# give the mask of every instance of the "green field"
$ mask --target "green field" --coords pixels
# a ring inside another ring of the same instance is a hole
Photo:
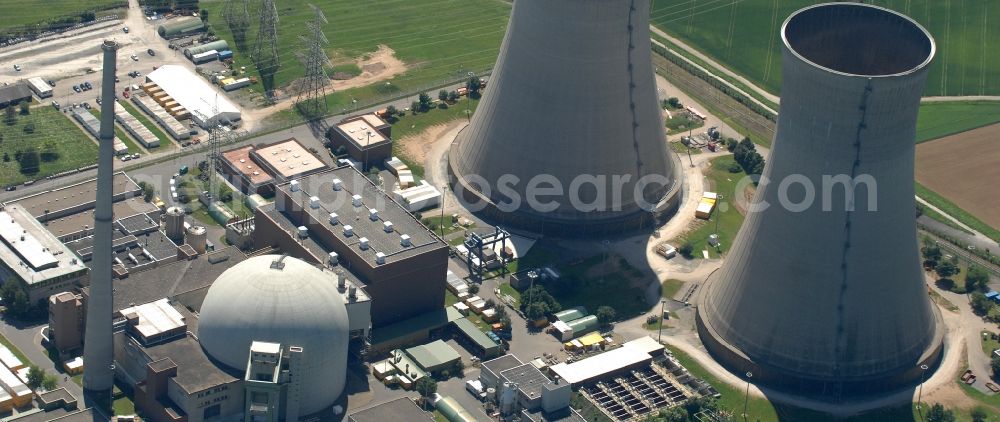
[[[746,77],[772,93],[779,93],[781,76],[781,51],[780,26],[791,13],[805,6],[825,2],[820,0],[758,0],[728,1],[660,0],[654,2],[651,20],[654,25],[712,57],[721,64]],[[1000,51],[1000,42],[995,23],[990,18],[1000,17],[1000,2],[990,1],[913,0],[876,0],[867,2],[897,10],[914,18],[931,32],[937,43],[937,55],[930,69],[925,95],[1000,95],[1000,55],[983,53]]]
[[[391,79],[391,85],[377,84],[335,93],[328,96],[331,111],[339,111],[352,103],[352,99],[364,100],[397,92],[406,92],[461,77],[472,71],[481,71],[491,67],[495,61],[506,26],[510,8],[510,4],[496,0],[426,0],[417,2],[385,1],[375,3],[352,0],[330,0],[319,2],[304,0],[282,0],[278,5],[279,25],[278,49],[281,66],[275,76],[275,85],[280,88],[305,75],[303,66],[295,54],[303,48],[299,36],[304,33],[306,21],[313,16],[309,3],[317,4],[324,11],[329,23],[324,26],[324,32],[329,40],[328,55],[336,68],[377,50],[380,44],[388,46],[408,67],[408,71]],[[223,1],[202,3],[209,12],[211,28],[222,38],[234,42],[232,34],[222,15]],[[236,51],[236,65],[254,69],[248,54],[256,39],[258,14],[252,13],[245,49]]]
[[[10,126],[0,121],[0,156],[7,154],[11,161],[0,161],[0,186],[20,183],[45,177],[49,175],[94,164],[97,157],[98,146],[90,137],[59,111],[47,106],[31,108],[31,114],[24,116],[19,114],[16,125]],[[19,165],[14,158],[16,152],[32,146],[40,146],[51,142],[59,156],[57,160],[49,162],[41,161],[37,174],[21,174]],[[36,128],[33,134],[24,133],[24,127],[32,122]]]
[[[731,154],[711,160],[711,170],[705,174],[712,187],[706,189],[723,195],[723,199],[719,203],[708,221],[699,220],[701,225],[676,239],[671,241],[673,246],[678,247],[686,241],[691,243],[693,247],[693,254],[695,259],[702,258],[702,250],[708,250],[710,258],[719,258],[719,250],[724,254],[732,245],[734,239],[744,219],[744,215],[733,205],[733,198],[736,193],[737,183],[746,175],[741,171],[737,173],[729,173],[728,168],[735,162]],[[718,232],[720,239],[720,247],[717,249],[708,245],[707,240],[710,234],[716,233],[716,219],[718,219]]]
[[[1000,122],[1000,102],[981,102],[946,102],[926,103],[921,105],[919,110],[916,139],[917,143],[923,142],[970,130],[995,123]]]
[[[80,13],[87,10],[96,11],[117,7],[127,4],[126,0],[19,0],[17,1],[6,1],[0,2],[0,16],[4,17],[0,22],[0,35],[8,32],[15,33],[22,33],[25,26],[57,21],[61,18],[75,18],[78,23]]]
[[[1000,230],[989,225],[967,212],[938,194],[918,183],[915,183],[915,189],[916,195],[975,230],[991,238],[992,240],[1000,242]]]
[[[147,151],[140,147],[136,141],[116,122],[114,126],[115,130],[115,136],[119,138],[128,148],[130,153],[143,153]],[[101,116],[101,111],[97,108],[93,108],[89,110],[98,120]]]

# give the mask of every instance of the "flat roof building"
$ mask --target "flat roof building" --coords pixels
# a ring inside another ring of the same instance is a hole
[[[165,65],[146,75],[148,81],[154,83],[182,107],[188,111],[195,123],[207,129],[219,124],[234,123],[241,120],[241,111],[225,95],[203,78],[193,73],[185,67],[177,65]]]
[[[324,170],[328,168],[321,158],[304,147],[294,138],[266,145],[245,146],[222,152],[222,170],[230,177],[230,181],[243,191],[250,194],[255,193],[270,195],[274,192],[274,184],[283,182]]]
[[[408,397],[403,397],[356,411],[348,416],[348,422],[377,422],[396,421],[400,422],[404,421],[408,422],[431,421],[435,419],[428,413],[423,411]]]
[[[335,148],[344,147],[352,159],[362,162],[364,170],[374,163],[380,163],[391,157],[392,150],[391,125],[373,114],[366,114],[347,118],[335,125],[328,131],[327,136]]]
[[[0,209],[0,238],[3,242],[0,246],[0,259],[3,263],[0,267],[0,278],[4,283],[11,282],[18,283],[28,295],[31,304],[47,299],[50,295],[66,290],[87,273],[88,269],[78,257],[61,242],[50,233],[20,205],[6,205]]]
[[[32,97],[32,90],[23,81],[6,86],[0,87],[0,110],[9,106],[16,106],[23,101],[31,101]]]
[[[662,354],[664,347],[647,335],[638,339],[624,343],[621,347],[572,363],[560,363],[550,367],[551,372],[575,386],[593,381],[628,369],[647,365],[656,354]]]
[[[257,248],[274,247],[291,256],[322,265],[332,265],[331,260],[357,276],[372,299],[372,322],[376,328],[443,307],[448,255],[448,246],[353,167],[341,168],[313,174],[277,186],[273,204],[258,207],[255,214],[254,244]]]

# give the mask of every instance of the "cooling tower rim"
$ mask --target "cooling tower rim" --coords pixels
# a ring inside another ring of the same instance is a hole
[[[936,42],[931,33],[923,26],[913,19],[906,15],[884,7],[863,3],[829,2],[805,7],[794,12],[782,23],[780,33],[784,47],[793,55],[804,62],[824,71],[843,76],[863,78],[891,78],[909,75],[919,72],[927,68],[936,54],[937,49]],[[904,71],[882,74],[864,74],[841,71],[819,64],[807,58],[792,46],[787,35],[788,26],[797,18],[822,8],[853,8],[851,7],[872,10],[901,19],[904,23],[909,25],[923,36],[928,45],[926,56],[917,64]]]

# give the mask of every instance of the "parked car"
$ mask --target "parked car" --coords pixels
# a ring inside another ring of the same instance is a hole
[[[85,85],[87,90],[89,90],[93,88],[92,84],[88,81],[89,82],[84,82],[84,86]]]
[[[147,49],[147,54],[151,56],[155,56],[155,54],[156,54],[154,50],[150,48],[151,49]]]
[[[78,93],[80,93],[82,90],[80,86],[81,85],[74,85],[73,88],[74,91]]]
[[[15,191],[17,188],[17,186],[15,185],[10,185],[5,188],[5,191]]]
[[[48,80],[48,84],[53,87],[57,86],[56,85],[56,82],[53,80]]]
[[[137,55],[135,54],[133,54],[129,57],[134,61],[138,61],[139,59]]]
[[[126,26],[125,25],[122,29],[124,33],[129,33],[129,28]]]
[[[96,99],[96,103],[99,105],[103,104],[102,103],[102,100],[100,96],[99,95]]]
[[[51,104],[55,109],[60,109],[61,106],[60,105],[57,101],[52,101]]]
[[[12,67],[14,67],[14,70],[19,72],[22,69],[20,65],[16,64]]]
[[[132,159],[130,155],[123,155],[119,157],[122,162],[124,162],[128,161]]]
[[[115,76],[115,80],[116,84],[118,82],[120,82],[120,78],[117,76]]]
[[[132,159],[138,159],[140,158],[140,154],[138,153],[134,153],[131,155]]]
[[[91,109],[91,104],[90,106],[89,102],[85,102],[82,104],[85,109]]]

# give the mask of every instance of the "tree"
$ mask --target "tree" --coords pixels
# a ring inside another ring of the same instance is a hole
[[[447,90],[441,89],[438,94],[438,99],[443,102],[448,101],[449,99]]]
[[[959,272],[959,268],[953,260],[945,260],[940,262],[935,269],[935,271],[940,279],[947,279],[951,276],[956,274]]]
[[[986,422],[989,415],[986,410],[981,407],[975,407],[970,413],[971,418],[973,422]]]
[[[991,359],[991,367],[993,374],[994,379],[1000,378],[1000,356],[997,356],[994,354]]]
[[[3,160],[3,162],[10,162],[10,157],[8,153],[6,152],[5,151],[2,158]]]
[[[58,378],[53,375],[46,375],[42,383],[42,387],[47,391],[55,390],[58,386]]]
[[[718,410],[719,406],[717,399],[710,397],[704,396],[690,399],[683,405],[688,415],[694,415],[702,411],[714,411]]]
[[[30,110],[29,101],[25,100],[24,100],[20,102],[19,106],[20,114],[25,115],[26,115],[30,114]]]
[[[981,292],[973,292],[971,296],[970,300],[972,308],[976,314],[981,315],[987,315],[990,310],[994,307],[994,303]]]
[[[671,108],[675,109],[680,108],[681,104],[679,99],[676,97],[671,97],[666,100],[668,106]]]
[[[597,308],[595,315],[601,325],[609,325],[614,321],[616,317],[616,313],[615,309],[608,306],[601,306]]]
[[[13,106],[8,106],[5,110],[5,116],[4,121],[8,126],[12,126],[17,123],[17,119],[16,112]]]
[[[678,250],[679,253],[686,258],[690,259],[693,255],[692,256],[693,250],[693,245],[688,241],[687,241],[682,244]]]
[[[418,105],[421,111],[426,111],[430,109],[431,103],[431,98],[428,94],[424,93],[420,93],[418,97]]]
[[[412,113],[415,115],[419,110],[421,106],[421,105],[419,101],[413,101],[410,108]]]
[[[965,277],[965,281],[966,291],[974,291],[984,289],[989,281],[989,276],[985,269],[975,265],[970,265]]]
[[[46,140],[43,144],[41,153],[40,157],[43,162],[52,162],[58,160],[60,156],[55,144],[52,140]]]
[[[19,170],[23,175],[33,175],[39,173],[39,155],[37,151],[34,147],[31,147],[25,151],[21,151],[20,155],[17,159],[20,167]]]
[[[739,142],[732,138],[727,138],[726,143],[728,152],[734,152]]]
[[[459,95],[457,91],[453,90],[448,93],[448,101],[452,102],[456,102],[459,98]]]
[[[942,256],[942,253],[939,246],[934,242],[925,238],[924,245],[921,249],[921,253],[925,260],[936,262],[940,260]]]
[[[206,9],[201,9],[199,12],[199,17],[203,23],[207,23],[209,16],[209,11]]]
[[[684,422],[688,421],[688,414],[683,406],[675,406],[668,409],[661,410],[656,420],[666,422]]]
[[[27,385],[33,390],[37,389],[41,386],[44,381],[46,374],[45,370],[35,365],[31,365],[28,372],[27,377]]]
[[[528,305],[525,311],[525,314],[529,320],[538,320],[544,317],[548,311],[548,307],[542,302],[535,302]]]
[[[473,76],[469,80],[466,85],[470,95],[473,94],[478,94],[482,87],[481,81],[478,77]]]
[[[146,202],[151,202],[155,192],[153,186],[141,180],[138,184],[143,193],[143,197]]]
[[[987,310],[986,318],[987,320],[995,323],[1000,322],[1000,306],[994,305]]]
[[[935,403],[928,412],[926,418],[926,422],[955,422],[955,417],[952,411],[946,409],[939,403]]]
[[[389,105],[386,109],[386,114],[390,117],[395,116],[398,112],[397,108],[393,105]]]
[[[424,376],[416,381],[415,386],[416,391],[423,397],[430,397],[437,392],[437,382],[429,376]]]
[[[479,284],[475,283],[470,283],[469,286],[468,290],[469,294],[474,295],[479,293],[480,288]]]
[[[89,10],[81,13],[81,18],[82,22],[86,23],[87,22],[92,22],[97,19],[96,18],[96,13],[93,11]]]

